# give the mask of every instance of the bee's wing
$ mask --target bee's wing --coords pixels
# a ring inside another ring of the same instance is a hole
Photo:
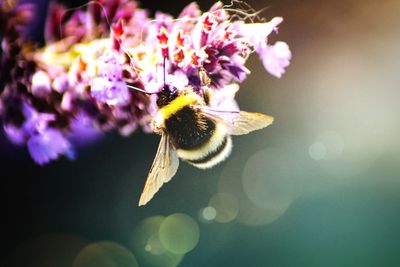
[[[150,201],[155,194],[161,187],[165,183],[171,180],[177,171],[179,165],[179,161],[176,153],[167,135],[162,133],[160,143],[154,160],[150,170],[142,193],[139,202],[139,206],[145,205],[149,201]]]
[[[204,114],[218,121],[221,121],[228,125],[229,129],[229,133],[232,135],[243,135],[256,130],[264,128],[272,124],[273,120],[273,117],[259,113],[242,111],[227,111],[212,109],[206,106],[197,106]]]

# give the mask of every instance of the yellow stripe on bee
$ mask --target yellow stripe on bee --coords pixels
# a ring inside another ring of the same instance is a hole
[[[181,95],[176,98],[168,104],[160,109],[158,112],[162,114],[162,118],[165,120],[167,119],[186,106],[197,103],[198,102],[198,98],[196,94],[194,93],[188,93],[190,94]]]

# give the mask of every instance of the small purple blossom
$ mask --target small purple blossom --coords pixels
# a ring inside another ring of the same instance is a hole
[[[273,32],[278,32],[278,25],[283,22],[283,18],[279,17],[274,17],[271,21],[264,23],[256,23],[248,24],[242,23],[237,26],[237,30],[241,36],[245,38],[251,43],[255,50],[259,55],[261,59],[266,70],[271,74],[278,78],[280,78],[285,71],[285,68],[290,64],[291,54],[289,47],[287,44],[281,41],[278,42],[274,45],[270,45],[267,43],[269,35]]]
[[[292,58],[291,52],[288,46],[285,42],[276,42],[274,45],[268,46],[262,51],[262,56],[261,56],[263,64],[266,70],[277,78],[281,78],[281,77],[285,72],[285,68],[290,64],[291,56]]]
[[[122,65],[119,59],[116,55],[111,54],[107,54],[102,56],[99,60],[98,69],[98,77],[94,78],[91,84],[91,95],[99,101],[107,104],[112,106],[117,105],[123,105],[128,103],[130,99],[130,95],[126,83],[122,79]]]
[[[51,85],[51,81],[48,75],[43,71],[38,71],[33,75],[32,80],[32,94],[40,98],[44,98],[49,95],[49,94],[52,89]]]
[[[37,112],[34,108],[26,104],[24,104],[22,108],[26,120],[23,125],[19,128],[11,124],[3,126],[9,139],[14,143],[20,145],[27,143],[28,150],[35,162],[42,165],[57,158],[61,155],[64,154],[72,159],[74,153],[71,145],[59,130],[53,129],[49,127],[49,123],[55,120],[55,116],[51,114],[41,113]]]
[[[252,24],[244,23],[240,23],[237,30],[243,37],[247,38],[254,48],[256,52],[260,53],[264,49],[266,48],[267,44],[268,37],[272,32],[277,31],[278,25],[283,22],[283,18],[279,17],[274,17],[271,21],[264,23],[250,23]]]
[[[17,145],[21,145],[25,144],[26,140],[26,136],[24,131],[17,127],[12,124],[5,124],[4,126],[4,130],[8,138],[12,143]]]
[[[55,78],[52,84],[52,88],[57,92],[62,94],[63,93],[67,90],[69,86],[68,75],[64,73],[62,73],[56,77]]]
[[[48,126],[49,122],[53,121],[56,117],[52,114],[46,113],[40,113],[31,106],[25,103],[24,103],[22,108],[26,120],[22,127],[21,127],[28,136],[32,135],[36,133],[44,131]]]
[[[219,90],[214,93],[212,99],[211,97],[209,106],[218,109],[228,111],[239,111],[239,107],[235,99],[235,94],[238,92],[239,88],[238,84],[232,84],[225,87],[224,90]]]
[[[129,101],[130,97],[127,86],[125,82],[112,79],[111,80],[104,77],[100,77],[93,79],[91,86],[91,93],[94,98],[98,101],[105,103],[112,106],[117,105],[121,105],[125,104]]]
[[[70,143],[62,134],[59,130],[53,129],[49,127],[49,123],[55,120],[54,114],[38,113],[32,106],[24,105],[24,114],[27,119],[21,130],[26,134],[28,149],[33,159],[40,165],[44,164],[59,157],[62,153],[72,159],[74,153]]]
[[[52,129],[46,129],[45,131],[39,132],[35,134],[30,137],[27,143],[28,149],[32,157],[37,164],[42,165],[47,163],[52,160],[56,159],[62,154],[66,155],[70,159],[74,159],[74,152],[69,142],[59,131]]]
[[[70,125],[71,131],[67,137],[71,144],[75,146],[80,146],[92,143],[100,139],[104,135],[100,129],[96,128],[92,120],[88,115],[83,113],[79,113],[72,119]]]

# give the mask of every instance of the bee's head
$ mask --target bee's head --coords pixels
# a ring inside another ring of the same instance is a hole
[[[177,88],[168,85],[164,85],[163,89],[158,93],[157,94],[157,106],[160,108],[168,104],[178,96],[178,92]]]

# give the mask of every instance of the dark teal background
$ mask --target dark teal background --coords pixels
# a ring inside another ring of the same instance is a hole
[[[267,19],[282,15],[286,21],[280,26],[279,35],[271,37],[271,42],[282,40],[288,43],[293,53],[293,60],[282,79],[276,79],[266,73],[256,55],[252,55],[246,66],[253,72],[242,85],[237,100],[243,110],[263,112],[275,117],[274,125],[246,136],[235,137],[232,156],[225,162],[210,170],[203,171],[182,163],[176,176],[144,207],[137,207],[137,202],[159,141],[159,136],[136,133],[127,139],[112,133],[96,144],[80,149],[77,160],[72,162],[63,159],[43,167],[35,166],[25,149],[13,147],[2,136],[0,153],[1,179],[1,206],[2,217],[0,262],[5,266],[69,267],[84,244],[104,240],[114,241],[130,249],[136,226],[144,219],[152,216],[185,213],[198,222],[201,236],[196,247],[186,255],[179,266],[189,267],[202,266],[400,266],[400,212],[399,124],[400,52],[399,16],[400,2],[396,0],[377,1],[363,0],[315,1],[271,0],[266,1],[247,1],[256,9],[269,7],[263,14]],[[227,223],[204,223],[199,216],[201,209],[207,206],[211,197],[221,189],[221,176],[233,188],[231,192],[241,204],[238,217]],[[254,226],[243,223],[246,211],[257,217],[259,210],[251,211],[255,204],[253,197],[270,200],[267,196],[272,192],[272,199],[279,208],[280,200],[289,205],[272,222]],[[146,1],[141,6],[177,14],[189,1]],[[260,183],[250,201],[241,188],[243,176],[250,172]],[[211,5],[211,1],[201,1],[203,11]],[[254,171],[246,169],[250,158]],[[140,260],[138,266],[148,266]],[[124,265],[103,265],[108,267]]]

